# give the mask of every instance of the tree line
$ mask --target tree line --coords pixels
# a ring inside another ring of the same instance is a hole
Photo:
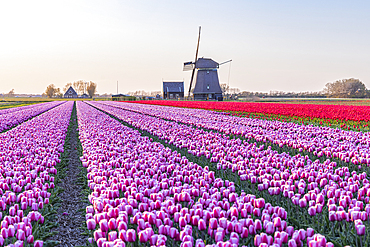
[[[237,89],[230,90],[226,84],[221,84],[221,88],[224,94],[232,95],[232,98],[244,97],[249,98],[264,98],[268,97],[285,98],[370,98],[370,90],[368,90],[363,82],[358,79],[353,78],[349,78],[326,83],[324,88],[322,91],[314,92],[296,92],[274,91],[270,91],[269,93],[259,92],[255,92],[243,91],[241,92]]]
[[[72,86],[76,92],[77,94],[82,95],[82,94],[87,93],[90,97],[94,96],[96,92],[97,85],[96,83],[91,81],[87,82],[86,82],[82,80],[78,80],[80,81],[71,82],[67,83],[63,88],[63,94],[60,89],[61,88],[58,88],[53,84],[48,85],[44,94],[49,98],[56,97],[62,98],[64,93]],[[85,86],[86,88],[86,92],[85,91]]]

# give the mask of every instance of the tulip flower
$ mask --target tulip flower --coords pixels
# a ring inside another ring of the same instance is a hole
[[[206,228],[206,222],[202,219],[200,219],[198,223],[198,229],[201,231],[206,230],[207,226]]]
[[[361,236],[365,235],[365,226],[363,225],[357,225],[355,226],[357,234]]]
[[[81,161],[87,169],[88,184],[91,189],[90,202],[94,209],[91,214],[101,230],[100,222],[115,218],[119,229],[126,229],[121,221],[136,227],[126,231],[126,240],[120,232],[120,240],[130,242],[138,233],[139,241],[144,241],[147,233],[152,244],[150,229],[156,225],[159,235],[155,245],[167,244],[160,236],[166,235],[177,241],[182,240],[182,245],[194,243],[192,239],[187,238],[195,231],[202,230],[201,235],[207,234],[212,238],[229,238],[228,245],[239,243],[239,237],[246,237],[250,234],[258,240],[254,235],[264,228],[272,234],[276,231],[288,231],[286,220],[288,212],[280,207],[274,207],[262,199],[244,192],[236,193],[236,184],[232,181],[224,181],[208,168],[187,160],[184,156],[158,143],[153,142],[150,138],[142,137],[140,133],[123,125],[103,112],[91,107],[87,103],[77,102],[77,109],[83,155]],[[310,162],[305,158],[293,157],[284,154],[287,160],[285,163],[278,161],[278,155],[267,150],[268,156],[275,159],[276,167],[272,168],[269,164],[273,164],[272,160],[267,161],[263,154],[264,150],[258,148],[252,159],[242,159],[249,156],[240,146],[252,151],[252,146],[238,139],[228,140],[217,133],[206,132],[172,122],[169,124],[165,121],[137,113],[124,111],[106,104],[92,102],[94,106],[153,135],[161,136],[161,140],[181,148],[186,148],[189,153],[197,156],[208,155],[213,158],[225,175],[233,171],[235,176],[245,175],[245,180],[250,180],[253,175],[257,183],[262,185],[264,191],[270,189],[272,201],[279,192],[289,190],[297,200],[312,200],[310,206],[318,205],[315,196],[297,194],[297,190],[303,193],[309,183],[312,191],[326,195],[328,187],[319,188],[319,180],[315,181],[316,174],[309,174],[315,179],[306,184],[305,174],[296,172],[290,175],[290,170],[294,171],[295,164],[306,173],[305,166]],[[259,237],[262,244],[273,245],[274,239],[261,231]],[[306,233],[295,233],[296,245],[300,245],[305,241]],[[288,243],[288,233],[282,232],[277,241]],[[218,145],[220,152],[212,147],[212,143],[223,143],[223,145]],[[198,142],[202,137],[209,147]],[[332,185],[330,177],[326,176],[328,184]],[[135,236],[129,239],[129,231]],[[223,151],[230,146],[232,151]],[[116,215],[125,215],[123,220]],[[199,229],[190,227],[195,224]],[[120,211],[115,213],[113,207]],[[154,213],[156,218],[151,218]],[[113,192],[118,190],[120,194]],[[209,133],[210,137],[205,137]]]
[[[34,242],[34,238],[33,235],[29,235],[27,238],[27,243],[33,243]]]
[[[149,237],[147,233],[145,232],[147,231],[141,231],[140,233],[139,231],[138,238],[139,236],[139,241],[142,243],[147,242]]]
[[[37,240],[36,242],[35,240],[34,247],[42,247],[43,245],[43,241]]]
[[[136,234],[135,230],[131,229],[127,230],[126,234],[126,238],[128,242],[135,242],[136,240]]]
[[[90,230],[94,230],[96,227],[96,223],[94,219],[91,219],[87,220],[87,228]]]

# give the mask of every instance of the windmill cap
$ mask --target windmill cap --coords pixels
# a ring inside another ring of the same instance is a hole
[[[209,58],[199,58],[196,62],[196,68],[208,68],[212,69],[220,67],[219,66],[219,64],[213,60]]]

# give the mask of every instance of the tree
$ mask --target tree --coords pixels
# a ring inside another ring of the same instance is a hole
[[[8,97],[14,97],[15,93],[14,89],[13,88],[10,92],[9,90]]]
[[[82,95],[84,92],[85,86],[85,82],[82,80],[77,81],[73,82],[73,87],[77,93],[78,94]]]
[[[95,94],[97,86],[97,84],[91,81],[87,83],[87,92],[91,98],[92,97],[95,95]]]
[[[327,97],[342,98],[362,98],[367,96],[367,91],[366,87],[363,82],[362,82],[358,79],[351,78],[349,79],[338,80],[334,82],[330,82],[325,85],[324,92],[327,96]]]
[[[63,91],[65,94],[71,85],[72,87],[72,83],[70,82],[66,84],[63,89]]]
[[[227,91],[228,93],[229,87],[226,83],[221,83],[223,84],[220,84],[221,89],[223,94],[225,94]]]
[[[47,88],[45,92],[45,93],[47,96],[47,97],[51,98],[55,96],[56,94],[60,94],[60,89],[55,87],[55,85],[54,84],[50,84]]]

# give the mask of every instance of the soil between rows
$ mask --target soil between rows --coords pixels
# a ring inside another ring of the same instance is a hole
[[[77,119],[75,110],[73,111],[70,124],[72,128],[69,134],[69,145],[67,145],[67,150],[64,151],[68,153],[67,165],[65,173],[66,176],[58,184],[64,191],[58,195],[61,200],[62,200],[57,211],[57,220],[58,226],[52,230],[59,233],[50,238],[50,240],[55,240],[60,242],[60,244],[56,246],[65,247],[86,245],[87,236],[82,234],[85,232],[81,228],[85,223],[85,217],[83,211],[88,204],[82,201],[83,196],[81,192],[83,189],[78,183],[79,175],[81,172],[80,167],[82,166],[80,162],[78,151]]]

